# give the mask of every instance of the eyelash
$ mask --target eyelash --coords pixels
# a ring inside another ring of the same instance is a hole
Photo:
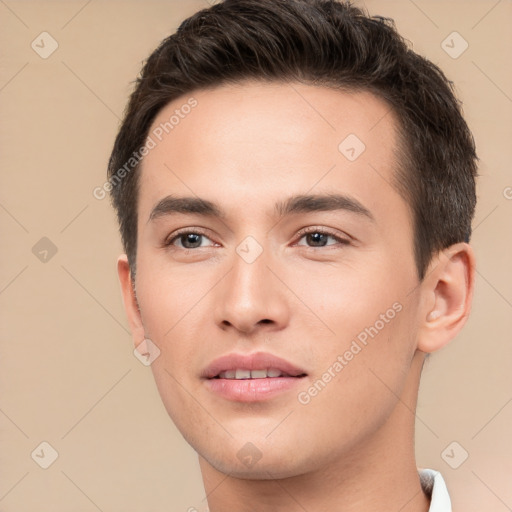
[[[336,240],[339,245],[349,245],[350,241],[346,238],[343,238],[332,232],[323,228],[310,227],[300,230],[297,234],[299,241],[305,236],[312,233],[316,233],[329,236]],[[207,233],[198,228],[185,228],[175,233],[169,238],[165,240],[163,246],[168,247],[172,246],[174,242],[182,236],[188,234],[200,235],[208,238]],[[309,249],[322,249],[329,248],[334,244],[323,246],[300,246]],[[199,249],[202,247],[196,248],[185,248],[177,247],[177,248],[190,251],[191,250]]]

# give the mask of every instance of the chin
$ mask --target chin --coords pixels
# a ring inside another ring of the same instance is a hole
[[[208,447],[206,452],[197,451],[202,459],[217,471],[235,478],[250,480],[271,480],[295,477],[308,471],[308,463],[297,456],[297,450],[291,450],[286,447],[276,450],[268,446],[260,452],[253,443],[248,442],[241,448],[234,449],[230,446],[224,446],[220,452],[214,453]]]
[[[288,478],[297,476],[305,472],[294,466],[296,464],[285,464],[281,461],[264,461],[262,459],[250,467],[244,465],[237,460],[216,460],[207,462],[218,471],[231,477],[246,480],[271,480]]]

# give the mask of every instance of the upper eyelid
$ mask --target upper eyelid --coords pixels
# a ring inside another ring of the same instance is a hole
[[[304,228],[298,231],[296,236],[300,238],[308,234],[317,232],[331,236],[340,240],[352,240],[351,236],[345,233],[338,233],[333,230],[326,228],[312,226],[310,227]]]

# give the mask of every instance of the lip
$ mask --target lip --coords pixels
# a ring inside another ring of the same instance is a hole
[[[306,373],[303,369],[282,358],[269,353],[259,352],[247,355],[232,353],[214,360],[201,372],[201,376],[207,388],[214,393],[228,400],[239,402],[254,402],[267,400],[293,388],[298,385]],[[278,377],[269,377],[257,379],[227,379],[218,377],[221,372],[239,369],[252,370],[267,369],[277,369],[285,375]]]

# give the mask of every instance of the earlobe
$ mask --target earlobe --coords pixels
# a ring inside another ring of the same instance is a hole
[[[422,285],[422,292],[427,298],[423,303],[423,309],[420,313],[420,331],[418,341],[418,350],[429,353],[441,349],[451,341],[463,327],[469,315],[474,287],[475,261],[474,254],[471,247],[465,243],[460,243],[451,246],[440,253],[432,262]]]
[[[120,283],[124,306],[132,335],[134,346],[135,348],[145,339],[144,328],[142,322],[141,315],[137,301],[131,276],[129,263],[126,255],[124,254],[118,258],[117,265],[118,275]]]

